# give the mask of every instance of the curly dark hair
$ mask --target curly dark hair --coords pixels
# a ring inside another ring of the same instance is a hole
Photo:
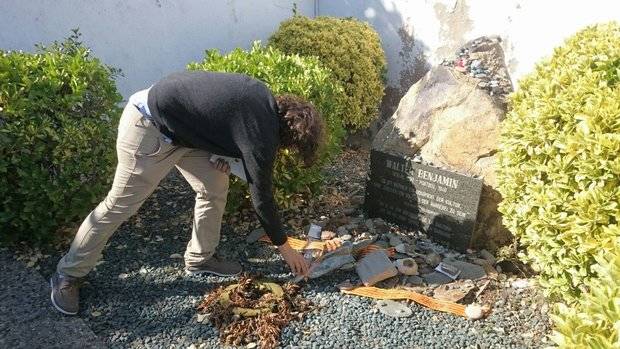
[[[278,109],[278,114],[280,118],[280,142],[283,147],[292,148],[298,152],[306,167],[310,167],[316,160],[320,150],[324,144],[325,130],[324,122],[320,114],[316,109],[313,104],[299,97],[292,95],[282,95],[276,97]]]

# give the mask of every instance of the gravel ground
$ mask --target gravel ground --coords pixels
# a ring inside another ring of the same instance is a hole
[[[193,277],[185,276],[182,270],[183,261],[174,254],[182,254],[191,232],[190,218],[193,207],[193,193],[179,174],[173,171],[141,209],[137,216],[122,226],[104,251],[104,259],[89,276],[82,290],[80,317],[111,347],[152,348],[187,347],[219,347],[217,331],[209,324],[200,322],[195,307],[203,295],[223,283],[234,279],[207,276]],[[406,318],[390,318],[378,312],[374,300],[340,294],[333,286],[346,279],[358,280],[354,271],[339,271],[319,279],[312,280],[303,287],[302,294],[319,305],[319,309],[307,315],[302,322],[292,323],[282,332],[282,347],[317,348],[352,348],[379,347],[402,348],[535,348],[548,346],[545,337],[549,332],[549,320],[546,314],[547,307],[539,293],[534,288],[518,289],[506,288],[497,290],[493,312],[487,319],[474,322],[451,315],[437,312],[412,304],[413,316]],[[256,223],[225,225],[218,254],[226,258],[239,259],[247,271],[283,281],[291,276],[278,254],[264,245],[247,245],[244,234]],[[346,184],[345,188],[329,191],[338,203],[339,191],[358,192],[364,177],[366,152],[346,151],[328,171],[332,176],[329,183],[338,186]],[[40,264],[40,271],[47,277],[52,273],[59,254],[55,253]],[[298,210],[302,212],[329,210],[328,204]],[[324,196],[319,199],[329,201],[330,197]],[[237,223],[239,218],[229,218]]]
[[[85,323],[82,319],[75,317],[66,317],[53,309],[50,303],[48,281],[44,280],[40,275],[27,268],[25,264],[14,259],[11,253],[6,249],[0,249],[0,304],[0,348],[105,348],[102,342]]]

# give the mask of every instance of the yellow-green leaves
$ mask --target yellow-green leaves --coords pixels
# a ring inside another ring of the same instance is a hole
[[[510,110],[503,124],[501,140],[498,175],[503,200],[499,208],[504,215],[504,222],[526,250],[519,255],[540,272],[540,282],[550,296],[567,304],[559,308],[555,318],[557,326],[555,340],[560,346],[568,348],[619,347],[618,333],[620,325],[618,297],[620,274],[620,231],[618,227],[620,216],[620,88],[619,80],[620,56],[620,24],[610,23],[586,28],[572,37],[561,47],[555,49],[552,57],[538,64],[534,72],[520,81],[520,89],[511,96]]]

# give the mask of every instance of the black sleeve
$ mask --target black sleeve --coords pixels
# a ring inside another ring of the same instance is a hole
[[[274,198],[272,181],[273,173],[273,169],[276,153],[276,149],[266,149],[263,147],[259,147],[244,153],[244,159],[252,202],[260,222],[262,226],[274,245],[279,246],[283,244],[287,241],[287,236],[283,230],[276,203]]]

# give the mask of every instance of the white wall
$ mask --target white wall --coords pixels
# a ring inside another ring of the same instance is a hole
[[[425,59],[429,64],[434,65],[449,57],[464,43],[483,35],[498,35],[502,37],[506,58],[513,82],[530,71],[541,58],[552,54],[553,48],[559,45],[567,38],[586,25],[615,19],[620,21],[620,0],[559,1],[547,0],[345,0],[338,1],[322,0],[320,4],[320,15],[351,16],[370,22],[380,34],[388,60],[390,85],[409,88],[411,78],[405,75],[419,75],[420,59]],[[406,86],[399,86],[403,77]]]
[[[118,79],[119,90],[126,98],[131,92],[149,85],[168,73],[183,69],[188,62],[201,59],[206,48],[218,48],[225,52],[237,47],[247,48],[256,39],[266,40],[282,21],[290,16],[295,2],[300,13],[313,17],[318,8],[319,15],[352,16],[370,22],[380,34],[388,60],[389,84],[403,92],[425,71],[425,65],[436,64],[453,53],[462,43],[482,35],[500,35],[504,40],[503,44],[513,82],[533,68],[535,62],[552,53],[552,49],[585,25],[615,19],[620,20],[620,0],[557,1],[551,0],[193,0],[0,0],[0,49],[32,50],[35,43],[46,43],[66,37],[71,28],[79,27],[83,35],[83,39],[105,63],[123,69],[125,76]]]
[[[32,51],[34,44],[60,40],[70,34],[70,29],[79,27],[84,41],[103,62],[122,69],[125,76],[118,78],[117,84],[121,93],[126,97],[133,91],[146,87],[168,73],[183,69],[188,62],[202,59],[205,48],[217,48],[226,52],[236,47],[248,48],[253,40],[261,39],[265,41],[278,26],[281,21],[291,16],[294,2],[300,13],[310,16],[314,15],[314,0],[112,0],[0,0],[0,49]]]

